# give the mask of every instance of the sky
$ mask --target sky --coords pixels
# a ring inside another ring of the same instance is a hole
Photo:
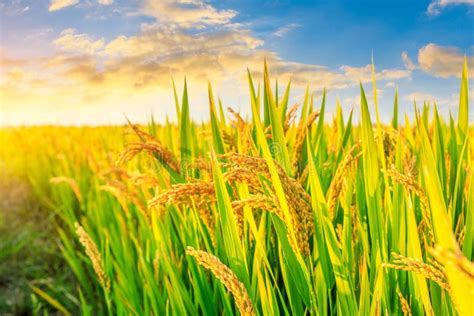
[[[363,84],[371,104],[371,57],[375,64],[380,113],[383,120],[390,121],[395,91],[399,93],[400,110],[412,116],[414,103],[435,102],[444,118],[457,114],[462,63],[467,58],[470,82],[474,76],[474,0],[285,1],[227,0],[220,1],[198,0],[1,0],[0,5],[0,126],[57,124],[80,125],[123,124],[126,117],[135,122],[146,122],[152,114],[157,122],[176,119],[172,85],[172,79],[181,95],[185,76],[188,84],[192,117],[198,122],[208,119],[207,81],[211,82],[216,98],[220,97],[225,107],[231,107],[245,115],[250,113],[246,72],[248,68],[259,82],[263,68],[263,59],[267,60],[273,81],[278,80],[280,92],[291,78],[291,103],[301,103],[307,86],[317,105],[325,88],[330,112],[335,110],[336,99],[340,101],[344,112],[357,111],[360,102],[359,81]],[[474,92],[471,84],[469,100],[472,105]],[[473,109],[469,118],[474,122]]]

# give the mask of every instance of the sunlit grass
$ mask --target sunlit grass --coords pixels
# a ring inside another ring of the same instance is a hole
[[[345,118],[338,103],[334,119],[328,118],[324,96],[319,107],[308,93],[298,113],[288,105],[290,84],[282,96],[274,93],[266,65],[262,86],[256,86],[249,72],[251,120],[246,121],[233,111],[226,117],[222,102],[216,103],[209,84],[210,123],[198,124],[191,120],[186,84],[181,101],[176,98],[178,124],[149,124],[147,128],[129,124],[128,128],[61,128],[57,127],[8,129],[0,131],[3,145],[0,151],[0,158],[12,169],[26,177],[42,200],[56,215],[62,255],[77,279],[77,289],[69,297],[39,286],[32,287],[36,298],[65,313],[92,315],[234,314],[295,315],[373,315],[398,314],[471,315],[474,296],[473,235],[474,223],[474,148],[471,143],[474,132],[469,120],[467,69],[465,64],[462,77],[458,119],[439,117],[436,105],[418,105],[413,122],[400,120],[396,98],[391,124],[381,124],[376,103],[370,107],[361,85],[360,123],[353,123],[353,112]]]

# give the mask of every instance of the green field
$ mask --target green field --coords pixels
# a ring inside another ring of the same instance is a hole
[[[289,104],[290,85],[277,93],[266,68],[260,85],[248,75],[251,117],[245,118],[215,99],[209,85],[210,122],[196,123],[191,119],[186,84],[180,98],[175,90],[178,123],[157,124],[153,120],[146,126],[130,124],[122,127],[39,127],[5,128],[0,130],[0,162],[2,166],[0,204],[0,314],[129,315],[234,315],[472,315],[474,298],[473,244],[474,240],[474,128],[469,118],[467,63],[461,81],[459,107],[456,116],[440,117],[434,104],[417,104],[413,119],[399,112],[395,95],[391,123],[380,121],[374,80],[373,104],[369,104],[361,85],[361,107],[345,117],[339,103],[333,116],[328,114],[324,95],[320,105],[307,93],[302,104],[295,106]]]

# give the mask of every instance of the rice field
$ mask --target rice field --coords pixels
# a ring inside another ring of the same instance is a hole
[[[374,79],[373,104],[369,104],[361,84],[358,120],[343,116],[342,106],[337,103],[335,115],[328,115],[325,95],[319,105],[308,92],[302,104],[289,105],[290,83],[282,93],[275,90],[266,65],[261,85],[248,75],[251,117],[244,117],[215,98],[209,84],[209,122],[198,124],[191,119],[187,89],[174,93],[178,123],[136,125],[129,121],[125,127],[37,127],[0,129],[0,160],[6,168],[25,181],[54,225],[50,238],[61,263],[71,274],[64,289],[44,282],[29,282],[29,301],[35,314],[92,315],[460,315],[473,315],[474,285],[473,245],[474,241],[474,128],[469,119],[467,63],[464,64],[457,117],[441,117],[433,104],[417,104],[413,120],[399,112],[397,94],[394,100],[392,120],[388,125],[380,121]],[[5,241],[0,244],[0,260],[9,260]]]

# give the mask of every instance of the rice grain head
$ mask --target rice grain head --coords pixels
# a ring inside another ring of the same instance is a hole
[[[310,203],[311,199],[309,195],[298,181],[289,177],[278,163],[275,162],[285,195],[289,205],[289,209],[291,217],[291,221],[285,221],[286,227],[291,227],[295,233],[296,240],[289,238],[290,242],[294,249],[299,248],[303,255],[307,255],[310,253],[309,240],[314,230],[314,222],[312,210]],[[220,159],[227,161],[222,167],[228,170],[224,176],[227,181],[240,180],[244,179],[248,184],[250,183],[249,187],[253,188],[258,192],[262,192],[259,175],[267,179],[271,184],[271,178],[266,160],[259,157],[253,157],[241,154],[232,153],[219,156]],[[273,186],[271,189],[274,195],[275,193]]]
[[[425,193],[415,180],[411,174],[402,174],[396,169],[394,165],[390,165],[392,166],[387,170],[387,175],[391,177],[394,181],[399,183],[403,185],[406,189],[415,193],[419,197],[420,201],[423,221],[419,224],[425,226],[428,233],[428,236],[432,244],[435,242],[433,230],[431,222],[431,215],[430,215],[428,199]]]
[[[189,207],[195,206],[199,216],[207,228],[210,234],[213,243],[215,243],[215,221],[210,206],[216,202],[215,190],[213,182],[201,181],[194,181],[196,182],[183,183],[174,185],[168,190],[161,193],[148,201],[148,209],[157,209],[160,216],[164,215],[166,204],[174,204]]]
[[[393,263],[384,263],[383,266],[389,268],[400,270],[409,271],[414,272],[423,276],[426,278],[435,282],[442,288],[449,292],[450,292],[450,289],[445,272],[432,264],[426,263],[416,258],[412,258],[406,257],[396,253],[391,253],[394,258]]]
[[[63,183],[68,185],[71,189],[79,202],[82,204],[83,200],[81,192],[79,187],[76,181],[73,179],[69,177],[64,176],[60,176],[58,177],[54,177],[50,179],[50,183],[55,184],[59,184]]]
[[[304,141],[306,134],[309,129],[319,115],[319,112],[312,112],[308,117],[304,123],[302,121],[299,125],[296,133],[296,137],[295,142],[293,146],[293,156],[292,160],[293,164],[293,168],[300,174],[299,165],[301,158]]]
[[[144,143],[138,142],[128,144],[124,151],[123,150],[116,162],[116,165],[119,166],[131,160],[137,155],[142,152],[146,152],[154,157],[158,157],[161,161],[165,163],[176,172],[179,173],[181,169],[180,163],[173,153],[167,148],[157,141],[148,141]]]
[[[409,303],[407,300],[399,290],[397,292],[402,310],[404,316],[411,316],[412,314],[411,308]]]
[[[100,283],[106,292],[106,293],[110,293],[110,281],[105,272],[104,269],[102,257],[96,245],[92,239],[80,224],[76,222],[75,225],[76,232],[79,237],[79,241],[84,247],[87,255],[90,259],[92,263],[93,268],[95,272],[98,277]]]
[[[339,197],[343,188],[343,185],[346,179],[346,175],[347,175],[351,166],[361,155],[360,153],[353,155],[356,149],[361,145],[357,143],[352,147],[351,147],[346,155],[339,165],[335,173],[332,181],[326,195],[326,200],[328,204],[330,218],[333,218],[337,203]]]
[[[294,104],[287,112],[285,116],[284,127],[283,129],[285,133],[289,130],[290,126],[294,123],[296,117],[296,113],[298,109],[299,105],[298,104]]]
[[[234,210],[239,231],[241,238],[243,235],[243,223],[244,215],[243,211],[244,207],[248,207],[252,209],[258,209],[272,213],[276,214],[280,219],[284,220],[284,217],[277,205],[276,201],[270,197],[262,194],[253,195],[243,200],[236,200],[232,202],[232,206]]]
[[[187,255],[194,257],[198,264],[211,271],[214,276],[221,281],[228,291],[232,293],[237,307],[241,314],[246,316],[255,315],[253,304],[249,297],[247,290],[243,284],[238,279],[234,272],[220,261],[216,256],[201,250],[197,250],[192,247],[187,247],[186,251]]]

